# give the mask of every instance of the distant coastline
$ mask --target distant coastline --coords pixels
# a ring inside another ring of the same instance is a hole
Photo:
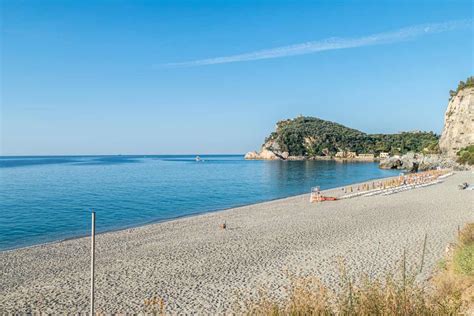
[[[354,157],[346,157],[324,156],[288,156],[284,159],[274,158],[265,158],[261,157],[261,153],[254,152],[250,152],[244,156],[246,160],[272,160],[295,161],[302,161],[306,160],[325,161],[348,162],[378,162],[385,158],[376,157],[373,155],[358,155]]]

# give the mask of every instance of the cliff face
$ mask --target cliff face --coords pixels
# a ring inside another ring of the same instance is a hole
[[[268,140],[262,147],[260,152],[249,152],[245,155],[245,159],[254,160],[283,160],[288,159],[290,153],[286,152],[282,152],[280,147],[276,141],[272,140]]]
[[[450,100],[445,114],[444,127],[442,135],[439,142],[439,146],[442,153],[450,157],[455,157],[457,152],[461,149],[469,145],[474,144],[474,87],[468,87],[458,91]]]

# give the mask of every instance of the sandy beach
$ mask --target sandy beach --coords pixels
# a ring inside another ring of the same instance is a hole
[[[444,254],[446,245],[455,239],[458,225],[474,220],[474,191],[458,190],[457,185],[463,182],[474,183],[474,174],[470,172],[457,172],[442,183],[386,196],[359,197],[351,199],[309,204],[309,194],[119,231],[97,235],[96,276],[96,311],[105,313],[145,311],[144,300],[155,297],[163,298],[168,313],[201,313],[216,314],[244,308],[236,303],[252,299],[260,288],[265,288],[275,297],[286,295],[283,287],[289,283],[288,274],[303,275],[316,275],[328,285],[334,284],[338,276],[338,258],[344,257],[352,275],[380,276],[396,270],[404,248],[406,249],[408,266],[412,268],[419,264],[424,235],[428,234],[424,271],[419,279],[426,279]],[[87,237],[10,251],[0,252],[0,314],[16,312],[73,313],[88,311],[89,293],[89,261],[90,241]],[[340,195],[342,190],[336,189],[325,193],[329,195]],[[226,230],[218,228],[225,220],[228,226]]]

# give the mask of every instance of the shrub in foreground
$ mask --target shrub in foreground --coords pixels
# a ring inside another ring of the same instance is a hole
[[[461,164],[463,164],[474,165],[474,145],[470,145],[462,149],[457,153],[458,157],[457,161]]]

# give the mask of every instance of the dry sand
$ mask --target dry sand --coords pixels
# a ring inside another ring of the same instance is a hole
[[[96,310],[103,313],[144,311],[144,299],[155,297],[163,298],[169,313],[199,313],[214,314],[238,308],[235,302],[242,302],[254,297],[259,288],[264,287],[274,296],[286,295],[283,288],[288,282],[288,273],[298,275],[315,274],[329,285],[334,285],[338,275],[337,259],[341,256],[345,258],[351,273],[378,276],[397,269],[403,249],[407,249],[408,266],[418,265],[425,232],[428,236],[425,269],[421,279],[426,278],[443,255],[446,245],[455,239],[457,226],[474,220],[474,191],[461,191],[456,186],[462,182],[474,183],[474,174],[470,172],[459,172],[439,184],[387,196],[362,197],[319,204],[310,204],[308,195],[299,196],[120,231],[102,234],[97,237]],[[0,252],[0,314],[14,312],[74,313],[88,311],[89,289],[89,238],[66,241],[10,251]],[[229,229],[223,230],[218,227],[225,220]],[[329,194],[340,194],[340,189]]]

